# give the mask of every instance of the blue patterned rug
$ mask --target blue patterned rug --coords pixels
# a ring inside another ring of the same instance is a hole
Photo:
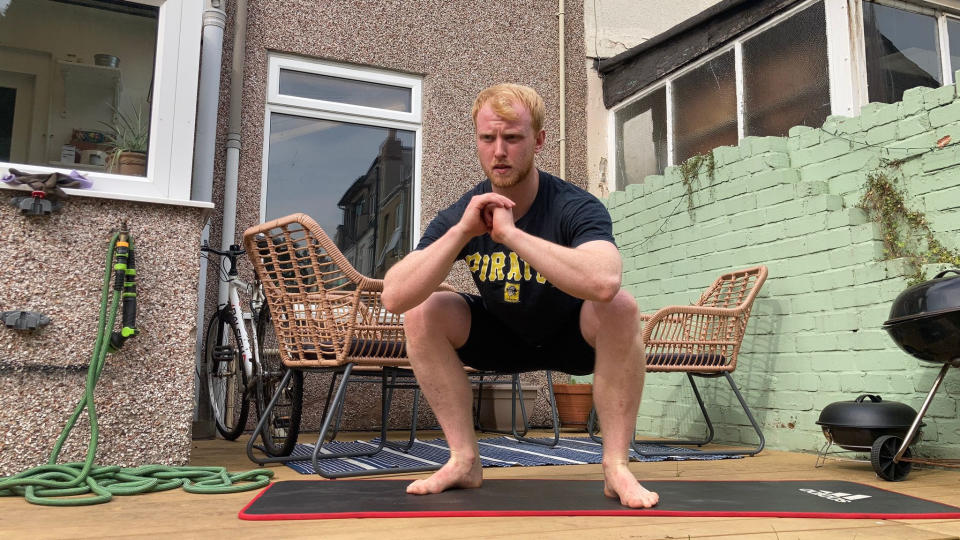
[[[480,438],[479,444],[482,466],[491,467],[599,464],[601,460],[601,445],[588,437],[562,438],[557,446],[552,448],[545,446],[520,442],[513,437]],[[405,453],[387,447],[371,457],[324,459],[320,461],[321,469],[327,473],[370,471],[383,469],[439,466],[446,462],[450,454],[445,439],[435,439],[424,441],[417,440],[409,452]],[[696,449],[653,445],[641,445],[641,450],[662,452],[668,450],[677,454],[669,456],[645,457],[631,451],[631,461],[655,462],[673,460],[715,460],[741,456],[720,456],[706,455]],[[373,439],[372,441],[330,442],[324,444],[320,454],[363,451],[375,449],[380,439]],[[315,474],[310,458],[314,445],[297,444],[293,454],[305,456],[305,461],[288,461],[287,465],[303,474]]]

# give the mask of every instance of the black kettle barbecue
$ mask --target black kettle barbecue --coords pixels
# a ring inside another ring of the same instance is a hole
[[[918,413],[906,404],[883,400],[880,395],[863,394],[851,401],[844,401],[832,403],[823,409],[817,422],[821,427],[828,440],[847,450],[870,450],[873,444],[879,437],[892,434],[903,438]]]
[[[960,270],[952,269],[938,273],[933,279],[913,286],[900,293],[893,303],[888,320],[882,326],[902,350],[922,361],[942,363],[942,367],[920,409],[904,437],[893,434],[880,436],[873,444],[871,451],[871,463],[878,476],[889,481],[903,480],[909,474],[913,463],[924,463],[952,467],[960,466],[960,460],[932,459],[921,459],[910,456],[909,446],[916,436],[932,400],[950,367],[960,367]]]

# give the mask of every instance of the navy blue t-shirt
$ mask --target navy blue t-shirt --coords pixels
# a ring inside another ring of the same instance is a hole
[[[457,256],[466,262],[488,311],[534,345],[547,343],[559,328],[558,322],[578,316],[583,301],[564,292],[554,286],[507,247],[493,241],[488,233],[471,239]],[[537,195],[529,210],[516,222],[516,226],[527,233],[566,247],[574,248],[589,241],[604,240],[614,243],[611,218],[605,206],[593,195],[578,187],[539,170],[539,183]],[[491,184],[488,178],[469,191],[459,200],[438,214],[426,229],[416,249],[424,249],[439,238],[458,222],[472,197],[491,191]]]

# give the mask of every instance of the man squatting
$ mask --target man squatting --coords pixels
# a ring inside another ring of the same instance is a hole
[[[629,452],[642,391],[645,361],[638,325],[638,308],[633,297],[621,288],[621,256],[614,242],[611,218],[602,203],[586,191],[533,167],[545,140],[543,99],[530,87],[502,83],[479,92],[472,109],[479,161],[487,178],[434,218],[415,249],[387,272],[381,301],[389,311],[405,314],[408,355],[417,379],[440,424],[450,448],[450,459],[430,477],[411,483],[406,492],[413,494],[438,493],[450,488],[476,488],[482,485],[482,471],[472,417],[472,393],[463,365],[483,370],[511,372],[551,369],[578,375],[594,373],[594,400],[603,431],[604,494],[631,508],[650,507],[658,503],[658,494],[644,489],[628,468]],[[465,259],[481,295],[436,291],[457,259]]]

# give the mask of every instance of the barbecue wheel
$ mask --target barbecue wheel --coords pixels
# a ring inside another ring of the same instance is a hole
[[[879,477],[888,481],[899,481],[904,480],[912,469],[912,463],[908,461],[895,462],[894,458],[903,442],[903,438],[893,435],[884,435],[875,440],[872,446],[870,460],[874,470]],[[912,454],[908,447],[901,458],[910,458]]]

